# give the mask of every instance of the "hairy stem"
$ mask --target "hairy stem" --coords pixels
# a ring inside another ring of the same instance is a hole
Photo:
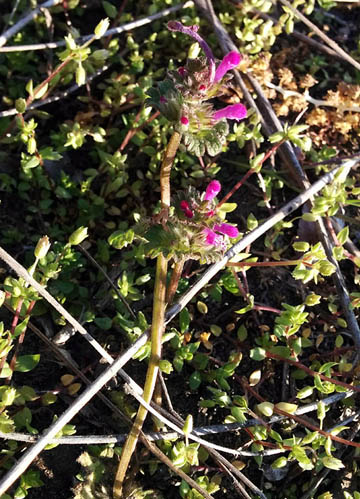
[[[165,324],[166,290],[166,281],[168,262],[162,254],[157,257],[155,282],[151,336],[151,354],[147,371],[143,395],[144,400],[148,403],[151,401],[155,386],[158,372],[161,353],[162,336]],[[122,496],[122,490],[124,481],[129,464],[137,443],[139,435],[148,412],[146,408],[140,406],[133,425],[122,450],[119,466],[116,474],[113,492],[113,499],[120,499]],[[170,203],[170,177],[171,167],[179,145],[181,137],[178,132],[174,132],[170,140],[161,166],[160,181],[162,209],[168,210]]]
[[[177,290],[179,281],[181,277],[184,265],[184,260],[175,263],[172,272],[166,295],[166,302],[169,306],[172,302],[175,294]]]

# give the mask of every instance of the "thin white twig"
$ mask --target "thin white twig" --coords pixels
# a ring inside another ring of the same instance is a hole
[[[90,83],[93,79],[97,77],[107,70],[110,66],[106,65],[88,77],[83,85],[79,85],[75,84],[70,87],[64,91],[60,92],[55,95],[42,100],[39,100],[34,102],[26,108],[26,112],[30,111],[37,108],[44,106],[51,103],[56,102],[67,97],[72,93],[76,91],[86,84]],[[19,113],[16,108],[12,108],[0,112],[0,118],[9,116],[13,116]]]
[[[10,38],[20,31],[20,30],[40,13],[43,8],[49,8],[62,2],[62,0],[48,0],[32,10],[18,21],[16,24],[3,33],[0,37],[0,47],[6,44],[9,38]]]
[[[161,18],[169,15],[181,9],[193,6],[193,1],[188,1],[163,10],[155,14],[137,20],[109,30],[104,33],[101,38],[120,34],[127,31],[138,28]],[[37,44],[21,45],[4,47],[0,49],[0,52],[34,51],[35,50],[53,49],[67,45],[65,41],[61,40],[62,41]],[[93,37],[93,34],[89,35],[85,35],[78,38],[74,41],[81,44]],[[0,47],[2,47],[1,41],[2,37],[0,37]]]
[[[6,31],[7,27],[10,25],[18,7],[20,2],[20,0],[16,0],[11,13],[5,23],[5,25],[2,34]]]
[[[121,434],[113,435],[79,435],[65,436],[58,438],[54,438],[48,443],[54,443],[62,445],[87,445],[121,443],[126,439],[127,434]],[[212,425],[201,427],[195,427],[189,437],[190,440],[193,435],[200,437],[215,435],[221,433],[234,432],[252,426],[258,425],[261,421],[253,418],[243,423],[232,423],[228,424]],[[31,443],[34,443],[39,440],[40,436],[30,435],[17,432],[9,433],[0,432],[0,438]],[[144,434],[150,441],[167,440],[171,440],[175,439],[179,436],[178,432],[165,432],[149,432]],[[261,451],[237,451],[240,456],[245,456],[272,455],[287,451],[285,449],[268,449]],[[343,399],[354,395],[354,391],[337,393],[322,400],[325,405],[329,406]],[[318,406],[318,402],[314,402],[301,407],[295,411],[294,415],[302,415],[317,410]],[[287,418],[286,416],[274,416],[267,421],[267,424],[271,425]],[[344,425],[352,422],[358,413],[345,420],[340,421],[338,425],[326,431],[330,431],[340,425]]]
[[[266,82],[265,84],[268,88],[272,88],[283,95],[285,99],[292,96],[303,98],[303,99],[317,107],[323,106],[326,107],[332,107],[337,109],[341,112],[349,111],[356,112],[360,112],[360,106],[345,106],[341,104],[337,104],[329,102],[325,100],[321,100],[313,98],[306,90],[302,95],[300,92],[285,89],[277,85],[275,85],[270,82]]]
[[[360,63],[353,58],[345,51],[335,42],[305,16],[297,9],[292,6],[288,0],[279,0],[284,5],[299,19],[307,26],[312,30],[322,39],[333,49],[338,53],[342,55],[343,58],[357,69],[360,70]]]
[[[88,340],[101,354],[108,362],[113,362],[73,403],[43,434],[39,441],[27,450],[19,461],[3,478],[0,482],[0,497],[12,485],[50,441],[85,405],[133,356],[146,342],[149,337],[149,330],[145,331],[136,342],[114,361],[110,356],[64,308],[47,292],[43,286],[39,285],[25,269],[0,246],[0,258],[2,259],[32,286]],[[183,295],[179,301],[171,307],[167,315],[167,323],[181,311],[187,304],[229,260],[262,235],[277,223],[301,206],[323,188],[327,183],[331,182],[342,165],[339,165],[332,171],[324,175],[305,191],[288,203],[275,214],[254,230],[248,234],[228,251],[222,260],[209,267],[188,292]],[[354,159],[345,161],[346,165],[356,166],[358,160]],[[209,443],[204,441],[205,446]]]
[[[28,467],[36,457],[65,425],[95,396],[97,392],[101,390],[106,383],[110,381],[125,364],[129,361],[139,348],[139,340],[121,355],[88,387],[81,394],[63,414],[45,431],[37,442],[25,452],[15,465],[0,481],[0,498],[8,489],[20,476]]]
[[[107,362],[112,363],[113,359],[110,355],[87,331],[53,296],[28,273],[29,272],[0,246],[0,258],[10,266],[16,273],[20,277],[21,277],[29,284],[69,322],[74,328],[77,331],[84,336],[87,341],[94,347]]]
[[[333,180],[340,167],[347,166],[354,167],[360,160],[358,159],[345,160],[342,166],[337,167],[324,175],[316,182],[284,206],[276,213],[269,218],[255,229],[247,234],[227,252],[223,258],[209,267],[187,292],[184,293],[178,302],[173,305],[169,310],[166,317],[167,323],[175,317],[187,304],[226,264],[226,263],[238,253],[242,251],[270,229],[277,223],[282,220],[288,215],[300,207],[310,199],[317,193],[327,184]]]

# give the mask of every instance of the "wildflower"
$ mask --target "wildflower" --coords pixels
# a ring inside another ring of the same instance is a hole
[[[223,118],[239,120],[245,118],[247,113],[246,108],[241,104],[233,104],[235,105],[230,105],[220,110],[215,112],[213,115],[213,119],[216,121],[223,119]]]
[[[236,227],[225,222],[216,212],[217,196],[221,189],[220,181],[212,180],[208,185],[205,192],[200,192],[192,186],[188,187],[187,191],[176,194],[173,200],[174,212],[168,218],[165,226],[159,223],[145,226],[146,232],[141,234],[141,239],[146,241],[145,251],[149,256],[156,257],[160,252],[167,258],[172,258],[176,261],[184,261],[188,259],[198,259],[203,262],[211,262],[219,260],[227,249],[229,238],[237,237],[239,233]]]
[[[221,189],[220,181],[214,180],[209,183],[203,196],[201,196],[190,191],[191,201],[191,208],[189,201],[185,200],[180,201],[179,205],[181,210],[187,219],[194,219],[193,221],[199,226],[203,226],[201,232],[205,238],[206,244],[213,246],[221,250],[226,250],[226,243],[224,237],[225,235],[233,239],[239,235],[238,229],[234,226],[220,221],[219,217],[216,216],[216,211],[215,198]],[[203,201],[207,202],[206,203],[205,207]],[[211,208],[209,211],[209,203]]]
[[[242,56],[238,53],[234,51],[231,52],[227,54],[226,54],[220,64],[217,68],[215,74],[214,83],[219,82],[227,72],[235,68],[241,62],[242,58]]]
[[[205,236],[206,243],[209,245],[215,246],[215,247],[223,249],[225,244],[223,236],[218,234],[212,230],[208,228],[203,228],[203,233]]]
[[[215,180],[211,182],[210,183],[207,188],[205,193],[204,200],[209,201],[213,200],[221,190],[221,183],[216,180]]]
[[[247,112],[245,106],[241,103],[230,105],[217,111],[213,107],[209,100],[222,94],[224,89],[232,76],[227,73],[236,67],[243,58],[237,51],[232,51],[225,55],[221,62],[217,63],[209,46],[198,33],[198,26],[184,26],[181,22],[172,21],[167,24],[170,31],[183,33],[191,37],[198,42],[205,55],[194,59],[189,59],[186,64],[175,71],[170,71],[166,80],[159,83],[157,89],[149,89],[150,103],[158,108],[169,120],[173,122],[175,127],[183,136],[184,143],[188,150],[201,157],[205,152],[213,156],[220,152],[229,130],[227,119],[241,120],[246,117]]]
[[[214,230],[221,233],[226,235],[230,237],[230,238],[234,238],[238,236],[239,234],[239,232],[237,228],[236,227],[226,223],[220,223],[222,224],[217,224],[214,226]]]

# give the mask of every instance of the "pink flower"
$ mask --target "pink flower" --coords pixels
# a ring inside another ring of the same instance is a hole
[[[186,34],[196,40],[202,48],[208,60],[210,76],[209,79],[210,83],[218,83],[226,73],[237,66],[243,57],[238,52],[232,51],[225,55],[219,66],[215,70],[215,59],[209,46],[198,33],[199,28],[197,25],[189,26],[184,26],[180,21],[170,21],[167,26],[170,31],[177,31]]]
[[[210,201],[214,199],[220,191],[221,189],[221,183],[216,180],[212,180],[214,181],[211,181],[206,190],[204,198],[205,201]]]
[[[226,223],[222,223],[214,226],[214,230],[221,233],[226,235],[230,237],[230,238],[234,238],[238,236],[239,234],[239,232],[237,228],[236,227]]]
[[[240,120],[246,117],[247,113],[246,107],[242,104],[239,103],[237,104],[227,106],[224,108],[217,111],[213,114],[213,119],[216,121],[220,120],[224,118],[231,119]]]
[[[182,116],[180,119],[180,120],[182,124],[182,125],[187,126],[189,125],[189,120],[186,116]]]
[[[225,55],[223,59],[217,68],[215,73],[214,82],[216,83],[220,81],[226,73],[234,68],[239,64],[242,59],[242,57],[238,52],[232,51]]]
[[[210,245],[212,245],[218,247],[224,246],[224,240],[222,235],[217,234],[212,230],[208,228],[203,228],[203,232],[206,236],[206,243]]]

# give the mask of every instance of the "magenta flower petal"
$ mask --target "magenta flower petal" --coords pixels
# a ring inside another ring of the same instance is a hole
[[[204,228],[203,231],[203,232],[206,236],[206,240],[207,244],[214,245],[217,235],[215,232],[208,228]]]
[[[218,234],[217,234],[212,230],[208,228],[203,228],[203,232],[206,236],[206,243],[210,245],[212,245],[218,247],[224,246],[224,241],[222,236]]]
[[[246,107],[242,104],[238,103],[239,104],[230,105],[220,110],[215,112],[213,115],[214,120],[217,121],[224,118],[231,119],[240,120],[246,117],[247,113]]]
[[[221,223],[223,224],[218,224],[214,226],[214,230],[221,233],[226,235],[230,237],[230,238],[234,238],[238,236],[239,234],[239,232],[237,228],[236,227],[226,223]]]
[[[221,183],[216,180],[212,180],[214,181],[211,181],[206,190],[204,200],[206,201],[210,201],[214,199],[220,191],[221,189]]]
[[[215,74],[214,82],[216,83],[220,81],[227,72],[234,68],[239,64],[242,59],[242,55],[237,52],[233,51],[225,55],[223,59],[217,68]]]
[[[182,124],[182,125],[187,126],[189,125],[189,120],[186,116],[182,116],[180,119],[180,120]]]

